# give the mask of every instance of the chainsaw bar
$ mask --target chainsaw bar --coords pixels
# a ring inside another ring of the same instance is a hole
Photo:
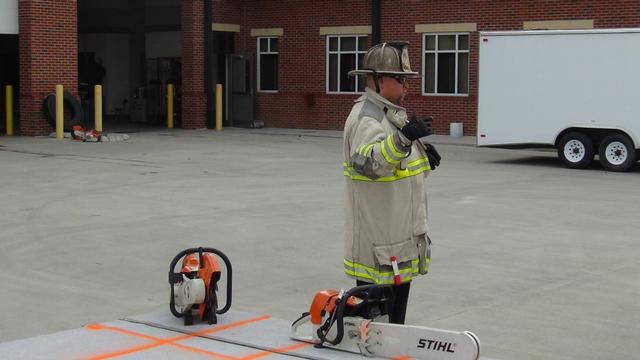
[[[295,321],[292,325],[290,337],[296,340],[312,343],[319,346],[361,354],[367,356],[386,358],[392,359],[405,356],[412,359],[429,360],[479,360],[480,344],[475,334],[467,331],[460,332],[424,327],[375,322],[358,317],[347,317],[343,318],[344,330],[344,335],[341,342],[335,345],[325,343],[319,344],[318,339],[312,336],[314,329],[309,322],[311,316],[307,315]],[[328,333],[328,338],[333,338],[336,330],[333,326]]]

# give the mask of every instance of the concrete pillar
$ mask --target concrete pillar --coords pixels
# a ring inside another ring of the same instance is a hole
[[[204,83],[204,23],[203,18],[204,4],[204,0],[181,0],[182,44],[182,127],[192,129],[206,127],[206,97]]]
[[[53,130],[42,115],[42,102],[46,95],[54,91],[56,84],[61,84],[77,98],[78,94],[77,55],[77,0],[19,0],[19,25],[20,99],[20,134],[30,136],[49,134]]]
[[[129,48],[129,63],[130,85],[130,95],[133,95],[135,89],[141,86],[145,86],[145,74],[144,70],[146,66],[146,52],[145,46],[146,42],[145,25],[145,0],[128,0],[128,8]]]

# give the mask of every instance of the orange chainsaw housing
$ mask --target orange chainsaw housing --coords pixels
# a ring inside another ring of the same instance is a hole
[[[203,259],[203,263],[200,267],[199,260],[199,255],[196,253],[192,253],[185,256],[182,263],[181,272],[187,274],[197,271],[197,277],[204,280],[207,297],[211,290],[209,286],[214,286],[215,282],[220,279],[221,270],[218,262],[213,253],[205,253],[202,255]],[[199,304],[198,314],[201,319],[204,319],[204,315],[206,307],[206,300],[204,304]],[[214,283],[210,282],[213,276]]]
[[[336,302],[339,294],[339,290],[332,289],[320,291],[315,295],[310,308],[309,313],[311,317],[311,324],[320,325],[325,314],[330,314],[334,312],[336,308]],[[363,300],[354,296],[350,296],[347,300],[346,306],[355,306]]]

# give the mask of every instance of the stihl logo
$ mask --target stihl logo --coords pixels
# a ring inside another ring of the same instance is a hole
[[[444,342],[435,340],[425,339],[419,339],[418,343],[417,348],[439,351],[452,353],[456,352],[451,348],[456,346],[454,343]]]

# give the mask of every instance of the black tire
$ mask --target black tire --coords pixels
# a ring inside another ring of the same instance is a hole
[[[82,125],[84,121],[84,112],[79,101],[70,93],[66,91],[63,92],[64,105],[65,109],[68,109],[70,116],[64,116],[64,131],[70,132],[73,125]],[[55,93],[51,93],[43,100],[43,112],[47,121],[54,130],[55,128],[55,103],[56,97]]]
[[[567,167],[577,169],[583,169],[587,167],[592,163],[595,153],[595,148],[590,137],[583,133],[579,132],[569,132],[561,138],[557,146],[558,156]]]
[[[614,133],[605,137],[600,144],[599,153],[600,162],[606,170],[620,172],[628,171],[635,163],[637,159],[637,153],[633,143],[626,135],[619,133]]]

